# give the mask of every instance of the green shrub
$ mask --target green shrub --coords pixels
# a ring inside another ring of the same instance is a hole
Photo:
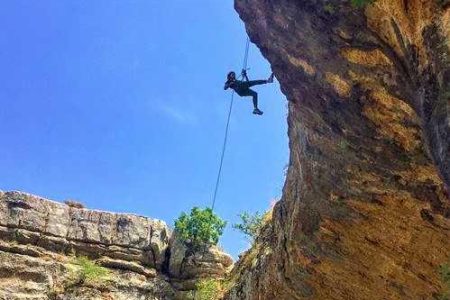
[[[450,266],[449,264],[445,264],[440,267],[440,272],[442,279],[446,284],[447,282],[447,284],[450,289]]]
[[[356,7],[361,7],[366,5],[372,2],[374,0],[351,0],[352,5]]]
[[[247,212],[244,212],[238,215],[240,216],[241,222],[236,224],[233,224],[232,228],[239,230],[252,240],[254,241],[259,234],[264,222],[264,215],[263,215],[258,212],[251,214]]]
[[[343,139],[339,141],[338,145],[341,150],[344,151],[348,150],[349,146],[349,143],[345,140]]]
[[[194,246],[207,245],[216,245],[227,223],[214,213],[211,208],[202,209],[197,207],[193,207],[189,216],[184,211],[175,222],[175,230],[177,234],[182,240],[191,242]]]
[[[449,264],[445,264],[441,266],[439,271],[441,276],[442,281],[444,282],[445,288],[443,292],[440,297],[440,300],[450,300],[450,266]]]
[[[79,256],[81,257],[76,257],[74,261],[74,264],[79,266],[80,268],[81,275],[80,276],[83,281],[102,281],[107,280],[110,273],[109,270],[103,267],[98,265],[94,262],[88,258],[83,256]]]
[[[196,288],[194,300],[210,300],[221,299],[222,291],[222,285],[220,281],[219,280],[211,279],[203,279],[205,280],[201,280],[196,284]]]
[[[329,3],[325,5],[324,4],[324,8],[325,12],[332,14],[334,13],[336,9],[334,5]]]

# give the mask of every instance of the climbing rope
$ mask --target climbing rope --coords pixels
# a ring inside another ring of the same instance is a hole
[[[234,99],[234,90],[231,95],[230,107],[229,108],[224,138],[222,148],[220,162],[217,176],[216,181],[213,197],[211,209],[214,210],[215,205],[217,196],[218,189],[220,184],[221,175],[223,164],[228,138],[229,127],[230,121]],[[248,61],[249,45],[250,41],[248,37],[247,38],[245,50],[243,62],[243,66],[242,70],[246,70]]]
[[[248,36],[247,38],[245,51],[243,63],[243,67],[242,70],[247,70],[248,56],[249,51],[249,47],[250,41]]]

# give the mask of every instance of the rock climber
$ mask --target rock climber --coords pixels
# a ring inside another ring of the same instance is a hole
[[[262,115],[263,113],[258,107],[258,94],[253,90],[249,88],[256,85],[268,84],[266,83],[272,83],[273,81],[274,74],[272,73],[267,80],[249,80],[245,69],[241,72],[243,80],[237,80],[235,72],[232,71],[228,73],[227,77],[227,81],[225,83],[224,90],[227,90],[229,88],[233,89],[238,95],[242,97],[247,96],[253,96],[253,103],[254,107],[253,114]]]

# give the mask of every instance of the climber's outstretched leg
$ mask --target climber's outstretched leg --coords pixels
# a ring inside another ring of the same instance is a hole
[[[248,81],[248,86],[251,87],[256,85],[260,85],[268,83],[268,81],[266,80],[250,80],[252,81]]]
[[[271,74],[267,80],[252,80],[247,82],[249,87],[255,86],[256,85],[260,85],[269,83],[273,83],[274,74],[272,72]]]

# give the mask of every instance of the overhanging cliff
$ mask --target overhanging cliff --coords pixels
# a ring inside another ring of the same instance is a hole
[[[450,183],[450,5],[447,1],[395,0],[377,0],[363,7],[356,7],[344,0],[235,0],[235,7],[244,22],[251,41],[257,45],[270,64],[289,102],[288,130],[290,149],[290,161],[282,199],[274,209],[273,222],[266,228],[253,249],[247,255],[252,255],[251,264],[245,255],[234,272],[235,285],[229,292],[228,299],[432,299],[442,293],[444,286],[437,269],[450,259],[450,205],[448,190]]]

